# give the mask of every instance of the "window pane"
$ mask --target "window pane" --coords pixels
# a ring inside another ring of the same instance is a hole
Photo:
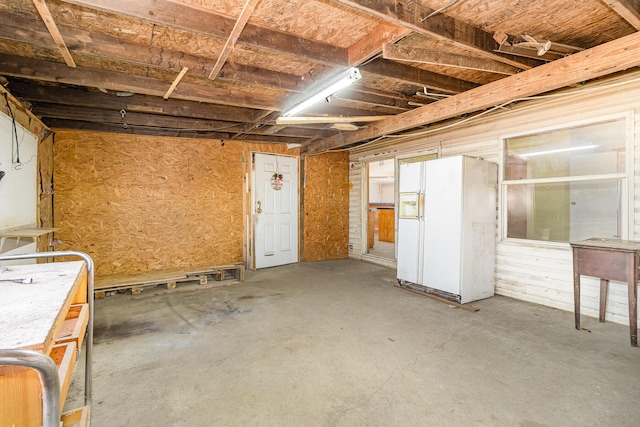
[[[624,155],[625,151],[625,119],[620,119],[613,121],[600,123],[569,129],[559,130],[540,134],[511,138],[505,141],[505,180],[532,179],[615,173],[623,173],[625,169]]]
[[[596,181],[587,181],[560,183],[513,185],[507,186],[507,237],[514,238],[562,242],[577,241],[593,237],[610,238],[620,237],[620,180],[598,180]]]

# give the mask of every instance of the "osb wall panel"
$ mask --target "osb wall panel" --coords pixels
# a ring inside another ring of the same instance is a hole
[[[348,257],[349,209],[349,187],[348,152],[339,152],[306,157],[305,161],[304,216],[304,261],[314,261],[344,258]]]
[[[38,190],[38,223],[40,227],[48,228],[53,226],[53,148],[54,138],[53,134],[49,134],[45,139],[41,141],[38,147],[38,176],[37,180]],[[52,250],[51,244],[53,235],[46,235],[38,239],[38,251],[42,252]]]
[[[243,209],[244,177],[246,170],[243,142],[228,141],[222,146],[220,141],[120,135],[79,131],[57,131],[55,146],[55,225],[61,228],[56,234],[62,243],[58,250],[73,249],[87,252],[95,259],[97,275],[121,274],[175,268],[222,265],[243,261],[244,228]]]
[[[136,136],[80,131],[57,130],[55,137],[55,226],[61,229],[55,234],[62,244],[56,250],[72,249],[86,251],[95,259],[97,275],[124,274],[165,269],[229,264],[243,261],[245,250],[245,176],[249,171],[252,151],[299,156],[299,149],[287,149],[285,144],[258,144],[233,141],[205,140]]]

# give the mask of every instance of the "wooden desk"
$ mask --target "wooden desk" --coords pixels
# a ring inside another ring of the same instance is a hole
[[[76,261],[14,266],[0,274],[0,337],[0,349],[29,349],[48,355],[58,366],[58,374],[60,378],[60,408],[64,408],[64,403],[76,360],[77,352],[81,347],[88,322],[87,277],[87,267],[85,261]],[[35,370],[12,366],[0,366],[0,427],[25,426],[42,426],[42,391],[40,381]],[[88,420],[88,407],[83,407],[68,420],[79,418]],[[32,283],[19,283],[15,282],[27,278],[31,279]]]
[[[594,238],[571,244],[573,251],[575,326],[580,331],[580,275],[592,276],[600,278],[599,322],[605,322],[605,317],[607,289],[610,280],[628,282],[628,294],[630,337],[631,345],[637,348],[637,288],[640,242],[611,239]]]

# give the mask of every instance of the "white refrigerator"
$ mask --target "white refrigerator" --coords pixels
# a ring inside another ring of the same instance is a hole
[[[432,160],[415,162],[400,161],[399,170],[398,246],[397,277],[401,283],[410,283],[429,291],[462,303],[494,296],[494,285],[497,203],[497,164],[463,155]]]

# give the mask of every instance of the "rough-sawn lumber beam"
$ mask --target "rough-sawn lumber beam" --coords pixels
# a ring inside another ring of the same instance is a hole
[[[307,149],[306,153],[311,154],[356,143],[388,134],[392,134],[430,123],[434,123],[464,114],[478,111],[521,98],[535,95],[628,69],[640,65],[640,32],[610,42],[575,54],[553,62],[519,73],[411,111],[405,112],[373,124],[366,129],[360,130],[347,135],[341,134],[316,143]]]
[[[481,29],[443,14],[437,14],[423,22],[422,18],[427,16],[434,10],[424,6],[417,1],[379,0],[333,0],[338,3],[395,25],[400,26],[425,35],[449,42],[456,46],[461,47],[476,54],[523,69],[528,69],[539,64],[538,61],[521,58],[516,59],[493,52],[498,46],[492,35]]]
[[[611,8],[636,29],[640,31],[640,0],[603,0],[605,4],[606,4]]]
[[[512,66],[488,59],[465,55],[455,54],[438,50],[416,48],[409,46],[404,46],[387,43],[383,45],[383,58],[398,61],[437,65],[482,71],[499,74],[511,75],[516,74],[518,70]]]
[[[119,15],[129,16],[146,21],[194,32],[224,40],[228,37],[236,23],[235,19],[206,8],[169,0],[63,0],[64,2]],[[346,49],[313,40],[297,37],[290,34],[261,27],[256,25],[249,24],[244,27],[242,34],[236,43],[257,48],[265,49],[308,60],[312,62],[348,67],[348,53]]]

